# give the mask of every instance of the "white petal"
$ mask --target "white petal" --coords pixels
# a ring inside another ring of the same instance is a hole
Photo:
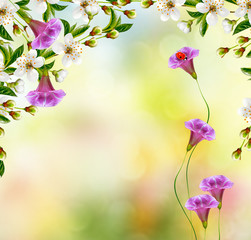
[[[177,6],[181,6],[187,1],[185,0],[175,0],[175,5]]]
[[[206,6],[206,5],[202,3],[198,3],[196,6],[196,8],[199,12],[204,13],[208,12],[209,11],[209,7]]]
[[[250,24],[251,22],[251,10],[249,8],[248,13],[248,17]]]
[[[27,72],[27,77],[29,81],[33,81],[33,82],[38,80],[39,75],[37,71],[34,69],[29,69]]]
[[[251,108],[251,98],[244,98],[243,101],[244,108],[245,107]]]
[[[24,92],[24,86],[15,86],[15,88],[16,92],[20,94]]]
[[[39,68],[43,66],[45,61],[45,59],[44,58],[40,56],[41,57],[39,57],[32,61],[32,64],[34,68]]]
[[[99,10],[98,6],[91,6],[90,9],[90,11],[92,15],[96,15],[99,11]]]
[[[170,16],[166,14],[161,14],[160,19],[163,21],[168,21]]]
[[[55,42],[52,46],[53,53],[54,52],[57,54],[61,54],[65,51],[65,47],[63,43],[59,42]]]
[[[177,25],[180,30],[183,31],[184,31],[187,26],[187,23],[185,22],[179,22]]]
[[[39,13],[43,13],[47,10],[47,6],[46,2],[40,2],[34,1],[35,3],[35,10]]]
[[[240,7],[235,11],[235,15],[238,17],[243,17],[246,13],[247,9],[242,7]]]
[[[4,72],[0,72],[0,81],[7,82],[10,80],[11,80],[8,74]]]
[[[218,13],[221,17],[225,17],[230,14],[229,10],[225,9],[227,8],[222,7],[221,9],[217,11]]]
[[[77,56],[72,57],[71,55],[71,59],[74,64],[80,65],[82,62],[82,58],[79,56],[81,55]]]
[[[33,49],[31,50],[27,53],[27,59],[31,59],[29,60],[36,58],[37,56],[37,51]]]
[[[17,68],[14,73],[15,76],[20,77],[24,75],[26,71],[25,70],[24,68]]]
[[[73,41],[74,43],[73,37],[71,33],[67,33],[69,34],[65,35],[64,39],[67,46],[69,46]]]
[[[73,12],[73,18],[76,19],[80,18],[85,12],[83,7],[79,6],[75,8]]]
[[[59,2],[59,0],[47,0],[47,2],[49,2],[51,4],[55,4]]]
[[[84,22],[84,23],[88,23],[89,21],[89,20],[88,16],[85,12],[82,17]]]
[[[170,12],[171,17],[174,21],[178,21],[180,17],[180,13],[178,9],[174,7],[173,7]]]
[[[217,14],[215,13],[208,13],[207,17],[206,15],[206,20],[208,24],[212,26],[215,25],[216,25],[216,24],[218,20]]]
[[[69,67],[70,66],[72,62],[69,54],[65,54],[62,59],[62,63],[65,67]]]

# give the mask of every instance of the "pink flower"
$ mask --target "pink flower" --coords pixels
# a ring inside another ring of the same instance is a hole
[[[62,98],[66,95],[64,91],[62,90],[55,90],[52,85],[50,80],[48,74],[47,75],[43,75],[36,90],[32,91],[29,92],[26,97],[30,104],[35,106],[42,107],[51,107],[56,106],[60,101],[61,103]]]
[[[169,58],[168,66],[171,68],[175,69],[179,67],[186,71],[187,72],[195,79],[197,79],[197,75],[195,71],[193,62],[193,58],[198,56],[199,55],[199,51],[200,50],[189,47],[185,47],[179,50]]]
[[[204,139],[210,141],[215,139],[215,132],[213,128],[210,125],[203,121],[199,119],[193,119],[186,122],[185,123],[185,127],[190,130],[191,130],[191,133],[189,143],[187,147],[187,151],[191,150],[193,147],[194,146]]]
[[[188,199],[185,205],[186,208],[191,211],[195,211],[200,219],[205,229],[207,227],[207,223],[209,212],[211,208],[217,208],[219,204],[219,202],[213,197],[209,195],[205,194],[206,195],[199,195]]]
[[[61,21],[59,19],[53,18],[55,19],[52,19],[48,22],[43,22],[31,19],[29,19],[28,23],[30,27],[35,35],[35,38],[31,44],[31,45],[33,49],[45,49],[50,47],[58,37],[61,31],[62,27]]]
[[[221,206],[224,190],[232,187],[234,183],[232,182],[226,177],[222,175],[217,175],[215,176],[214,176],[203,179],[200,185],[200,187],[203,191],[207,191],[220,203],[219,208],[221,208]]]

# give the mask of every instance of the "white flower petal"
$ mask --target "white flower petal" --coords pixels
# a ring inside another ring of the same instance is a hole
[[[251,22],[251,10],[249,8],[248,13],[248,17],[250,24]]]
[[[199,12],[204,13],[208,12],[209,11],[209,7],[203,3],[198,3],[196,6],[196,8]]]
[[[185,0],[175,0],[175,5],[177,6],[181,6],[187,1]]]
[[[27,54],[27,59],[31,60],[32,59],[36,58],[37,56],[37,51],[33,49],[31,49]]]
[[[180,13],[178,9],[174,7],[173,7],[170,12],[171,17],[174,21],[178,21],[180,17]]]
[[[59,2],[59,0],[47,0],[47,2],[51,4],[55,4]]]
[[[73,10],[73,18],[76,19],[80,18],[85,12],[83,7],[79,6],[77,7]]]
[[[35,5],[35,10],[39,13],[43,13],[47,10],[47,6],[46,2],[40,2],[34,1]]]
[[[69,54],[65,54],[62,59],[62,63],[65,67],[69,67],[71,65],[72,61]]]
[[[242,7],[240,7],[235,11],[235,15],[238,17],[243,17],[246,13],[247,9]]]
[[[223,7],[221,9],[217,11],[218,13],[221,17],[225,17],[230,14],[230,11]]]
[[[14,74],[15,76],[20,77],[24,75],[26,71],[25,70],[24,68],[19,68],[19,67],[15,70]]]
[[[166,14],[161,14],[160,19],[163,21],[168,21],[170,17],[169,13],[168,15]]]
[[[32,66],[35,68],[39,68],[43,66],[45,61],[45,59],[44,58],[40,56],[41,57],[39,57],[32,61]]]
[[[38,80],[39,75],[37,71],[36,70],[31,68],[32,69],[28,69],[27,74],[27,76],[28,80],[33,82]]]
[[[74,64],[80,65],[82,63],[82,59],[78,53],[76,56],[76,54],[73,56],[71,56],[71,59]]]
[[[82,17],[84,22],[84,23],[88,23],[89,21],[89,20],[88,16],[85,12]]]
[[[217,14],[215,13],[210,12],[210,13],[207,14],[206,19],[207,23],[211,26],[216,25],[216,24],[218,20]]]
[[[251,98],[245,98],[244,97],[243,102],[244,107],[251,108]]]
[[[8,74],[4,72],[0,72],[0,81],[5,82],[9,82],[11,80]]]
[[[62,54],[65,50],[65,45],[63,43],[59,42],[55,42],[52,46],[53,53],[54,52],[57,54]]]
[[[73,37],[71,33],[67,33],[69,34],[65,35],[64,39],[67,46],[69,46],[73,41],[74,43],[74,41]]]

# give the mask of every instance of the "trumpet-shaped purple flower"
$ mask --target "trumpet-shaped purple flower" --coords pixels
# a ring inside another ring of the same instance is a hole
[[[232,187],[234,183],[232,182],[226,177],[222,175],[218,175],[214,176],[203,179],[200,185],[201,190],[206,191],[208,191],[220,204],[219,203],[219,208],[221,208],[221,206],[224,190]]]
[[[168,66],[171,68],[175,69],[179,67],[186,71],[188,73],[195,79],[197,79],[197,75],[195,71],[193,62],[193,58],[198,56],[199,55],[199,51],[200,50],[189,47],[185,47],[179,50],[169,58]]]
[[[210,125],[203,121],[199,119],[193,119],[186,122],[185,123],[185,127],[191,131],[190,139],[187,147],[187,151],[191,150],[193,146],[194,146],[204,139],[210,141],[215,139],[215,132],[213,128]]]
[[[61,21],[59,19],[53,18],[55,19],[52,19],[48,22],[43,22],[31,19],[30,19],[28,23],[30,27],[35,35],[35,38],[31,44],[32,48],[35,49],[45,49],[50,47],[58,37],[61,31],[62,27]]]
[[[62,99],[66,94],[65,93],[63,90],[55,90],[52,85],[50,80],[48,74],[47,75],[43,75],[36,90],[32,91],[29,92],[26,97],[27,99],[30,103],[32,105],[40,107],[52,107],[57,105]]]
[[[185,205],[186,208],[191,211],[195,211],[200,219],[205,229],[207,227],[207,223],[209,212],[211,208],[217,208],[219,204],[219,202],[213,197],[209,195],[205,194],[203,195],[199,195],[188,199]]]

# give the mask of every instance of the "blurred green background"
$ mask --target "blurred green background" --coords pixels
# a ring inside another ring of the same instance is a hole
[[[64,89],[67,95],[56,108],[41,109],[35,117],[26,116],[20,121],[14,122],[5,127],[6,135],[2,140],[1,144],[9,155],[5,162],[6,172],[1,180],[0,195],[1,216],[0,221],[0,239],[5,240],[170,240],[191,239],[191,230],[176,201],[173,190],[173,180],[183,158],[190,133],[184,126],[184,121],[194,118],[206,119],[206,108],[199,94],[195,81],[181,69],[168,69],[168,58],[178,49],[188,46],[200,49],[200,54],[194,61],[196,69],[202,89],[211,109],[210,125],[216,130],[216,140],[211,142],[202,141],[195,152],[190,165],[190,175],[191,195],[202,194],[198,186],[203,178],[222,173],[234,182],[234,188],[225,192],[222,211],[222,240],[251,240],[250,222],[251,214],[249,210],[251,198],[250,153],[244,151],[241,162],[232,162],[231,153],[242,143],[238,135],[240,130],[246,127],[244,120],[236,112],[242,105],[242,98],[250,97],[250,84],[240,71],[240,67],[250,67],[249,59],[236,59],[230,54],[221,59],[216,54],[216,48],[223,46],[234,46],[235,38],[224,33],[220,21],[217,26],[209,29],[205,39],[200,36],[197,29],[186,35],[177,28],[177,23],[170,20],[166,23],[161,22],[155,7],[145,10],[134,3],[131,8],[136,8],[138,15],[131,30],[122,34],[115,40],[101,39],[98,46],[93,49],[86,48],[82,57],[83,61],[82,66],[72,65],[69,69],[69,74],[66,80],[61,84],[53,82],[55,89]],[[207,239],[217,240],[217,209],[210,212]],[[178,188],[183,204],[187,200],[184,174],[183,170],[178,183]],[[199,238],[202,239],[203,229],[197,217],[193,212],[193,219]],[[110,20],[102,13],[94,20],[103,27]],[[36,88],[36,83],[27,83],[26,92]],[[67,20],[72,16],[70,7],[68,13]],[[59,59],[56,67],[62,67]],[[132,22],[124,18],[124,22]],[[188,18],[184,11],[183,17]],[[22,103],[27,104],[24,98]]]

